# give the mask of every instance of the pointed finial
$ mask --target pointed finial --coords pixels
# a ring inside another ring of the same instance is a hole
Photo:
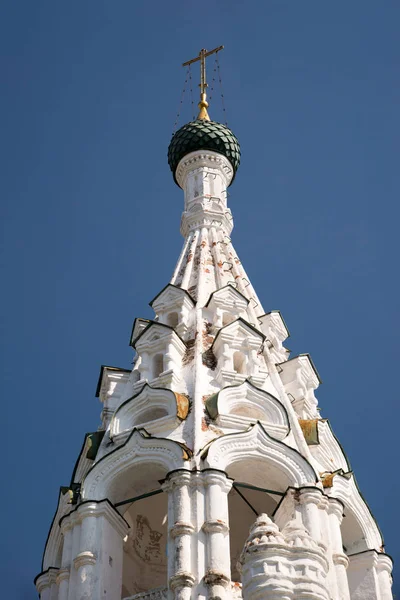
[[[224,46],[220,46],[210,51],[205,50],[207,49],[202,49],[199,54],[199,56],[184,63],[182,66],[188,66],[195,62],[200,61],[200,75],[201,73],[199,88],[200,86],[200,101],[198,105],[200,111],[198,117],[198,119],[210,121],[207,109],[209,105],[206,99],[206,88],[209,86],[206,82],[206,76],[205,59],[212,54],[216,53],[224,48]]]

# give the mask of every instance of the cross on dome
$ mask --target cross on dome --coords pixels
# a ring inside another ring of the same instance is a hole
[[[206,99],[206,88],[209,86],[206,82],[206,58],[211,55],[217,53],[225,47],[222,45],[208,52],[206,49],[201,49],[198,56],[182,64],[182,66],[188,66],[195,62],[200,61],[200,101],[198,105],[200,111],[197,119],[200,119],[210,121],[210,118],[208,114],[207,109],[209,105]]]

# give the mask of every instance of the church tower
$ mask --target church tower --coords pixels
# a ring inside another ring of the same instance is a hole
[[[60,488],[58,504],[45,547],[42,570],[34,582],[42,600],[232,600],[391,600],[391,559],[384,551],[380,531],[360,492],[344,452],[327,419],[321,418],[315,393],[321,379],[309,354],[290,357],[284,343],[289,333],[280,311],[265,311],[231,242],[233,223],[227,191],[236,176],[240,161],[240,145],[234,133],[224,125],[210,120],[207,109],[205,59],[222,48],[202,52],[189,63],[199,61],[201,69],[199,116],[173,134],[167,156],[175,183],[183,192],[184,206],[180,229],[185,242],[171,279],[150,303],[154,319],[135,318],[130,340],[135,356],[133,370],[102,365],[96,394],[102,404],[101,427],[86,435],[68,486]]]

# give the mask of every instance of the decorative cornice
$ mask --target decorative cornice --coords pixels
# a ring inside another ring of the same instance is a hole
[[[176,170],[175,176],[179,186],[184,189],[187,176],[190,172],[201,167],[206,167],[220,171],[225,180],[225,185],[229,186],[234,174],[230,161],[224,156],[216,152],[210,151],[195,151],[186,155],[179,163]]]

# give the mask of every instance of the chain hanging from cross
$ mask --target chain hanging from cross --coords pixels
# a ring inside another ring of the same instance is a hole
[[[200,110],[199,114],[197,118],[210,121],[210,118],[207,111],[208,105],[206,98],[206,90],[208,86],[206,79],[206,58],[211,55],[215,54],[224,48],[224,46],[220,46],[210,51],[203,49],[200,52],[198,56],[182,64],[182,66],[188,66],[190,69],[190,65],[195,62],[200,61],[200,101],[198,105]]]

